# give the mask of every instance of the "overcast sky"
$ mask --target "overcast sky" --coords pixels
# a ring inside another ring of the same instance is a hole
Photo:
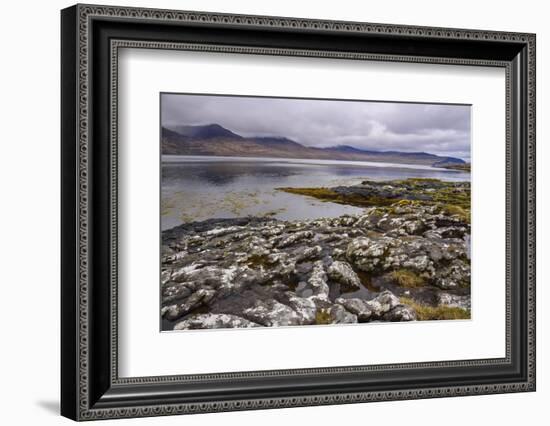
[[[161,98],[161,120],[163,126],[180,125],[200,125],[216,123],[242,136],[272,136],[287,137],[304,145],[322,147],[341,145],[350,145],[358,148],[384,151],[395,150],[410,152],[424,151],[435,154],[470,159],[470,106],[458,105],[424,104],[356,101],[312,100],[296,99],[172,94],[163,94]]]

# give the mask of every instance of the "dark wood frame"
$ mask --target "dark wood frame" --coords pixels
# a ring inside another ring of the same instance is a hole
[[[535,35],[528,34],[344,22],[81,5],[76,5],[61,12],[62,47],[62,142],[61,146],[62,176],[61,395],[61,414],[72,419],[80,420],[236,410],[526,391],[535,391]],[[116,124],[117,52],[120,47],[209,50],[276,55],[316,56],[358,60],[382,60],[505,67],[507,79],[507,260],[507,349],[505,358],[441,362],[234,373],[188,376],[119,378],[117,371],[116,203],[117,199],[116,148]]]

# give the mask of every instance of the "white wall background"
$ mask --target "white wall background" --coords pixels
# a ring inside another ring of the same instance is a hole
[[[67,1],[53,0],[42,2],[29,0],[2,4],[0,87],[0,179],[2,202],[0,213],[0,323],[2,340],[0,346],[0,417],[5,425],[31,424],[53,425],[70,423],[58,416],[59,392],[59,96],[59,9],[73,4]],[[534,393],[413,401],[201,415],[197,416],[109,421],[101,424],[138,424],[237,425],[314,423],[320,425],[355,423],[463,426],[489,420],[498,425],[544,424],[550,395],[549,345],[550,339],[550,315],[545,307],[550,292],[547,286],[550,275],[544,263],[550,259],[550,228],[545,218],[550,217],[550,203],[546,194],[550,181],[550,171],[545,162],[550,156],[548,142],[550,127],[545,119],[550,113],[550,97],[548,81],[550,74],[550,34],[544,2],[535,0],[513,1],[506,0],[446,2],[435,0],[364,2],[350,0],[324,1],[269,0],[265,1],[239,0],[150,0],[114,1],[103,0],[103,4],[120,4],[136,6],[390,23],[532,32],[537,32],[538,162],[538,391]]]

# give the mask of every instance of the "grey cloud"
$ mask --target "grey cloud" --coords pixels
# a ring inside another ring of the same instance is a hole
[[[364,149],[382,150],[421,151],[469,159],[470,155],[470,107],[466,105],[427,104],[409,103],[296,99],[175,94],[163,94],[161,100],[161,119],[163,125],[196,125],[216,123],[244,136],[282,136],[290,138],[304,145],[324,147],[345,144]]]

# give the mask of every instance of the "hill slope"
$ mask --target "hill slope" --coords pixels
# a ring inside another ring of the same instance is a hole
[[[352,161],[367,161],[425,165],[439,167],[446,167],[465,163],[462,159],[451,157],[445,157],[423,152],[411,152],[362,150],[354,147],[343,145],[325,148],[306,147],[290,139],[282,137],[243,137],[217,124],[211,124],[202,126],[173,126],[169,128],[162,128],[162,155],[205,155],[226,156],[318,159]]]

